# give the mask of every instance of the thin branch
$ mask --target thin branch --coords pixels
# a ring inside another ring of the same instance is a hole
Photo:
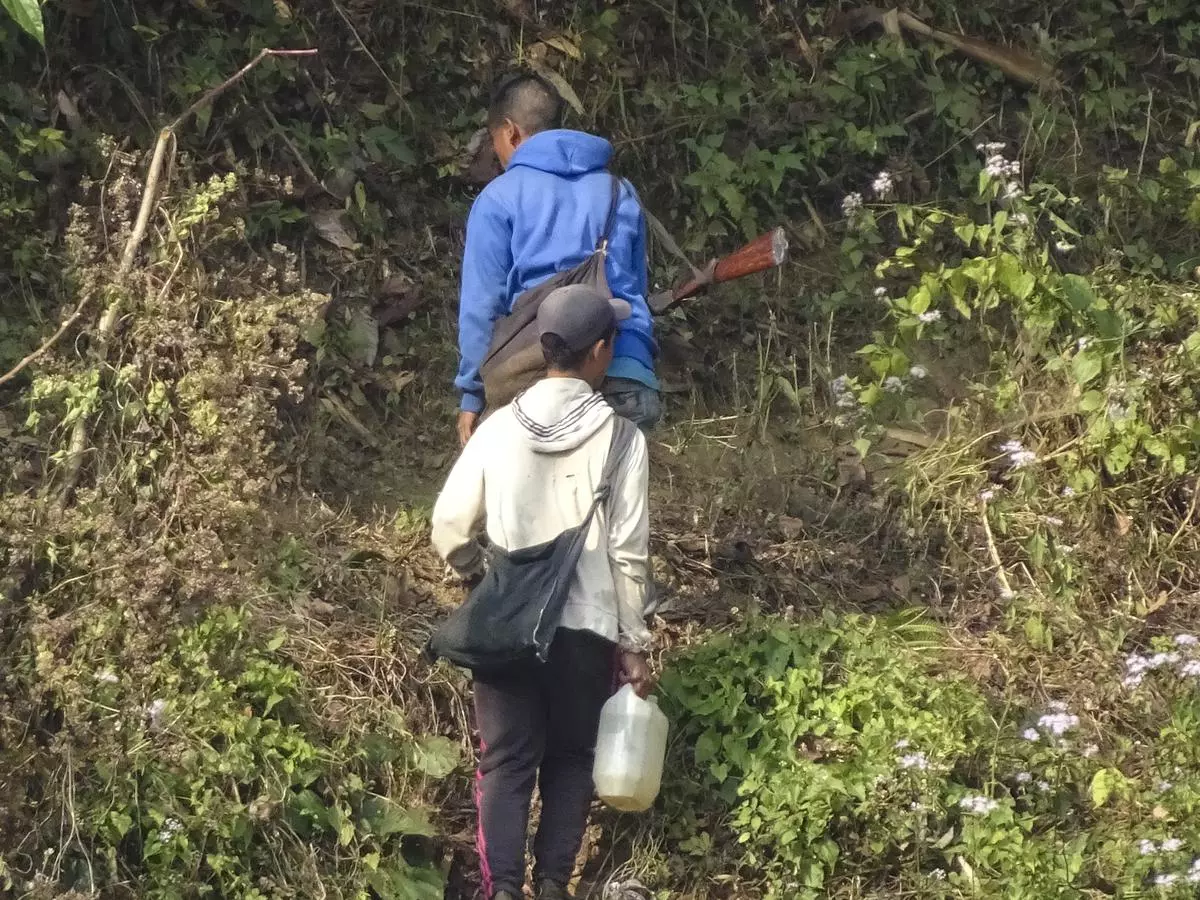
[[[251,70],[268,57],[291,57],[314,56],[318,53],[318,49],[288,50],[268,49],[263,50],[244,67],[224,82],[209,91],[196,101],[166,128],[170,131],[174,131],[190,117],[201,109],[210,104],[228,89],[242,80]]]
[[[981,521],[985,537],[988,552],[996,569],[996,576],[1006,599],[1010,599],[1014,593],[1004,565],[999,553],[987,515],[987,500],[981,500]]]
[[[277,134],[291,152],[297,163],[312,182],[326,193],[332,195],[332,194],[318,177],[299,149],[287,134],[269,108],[266,103],[262,103],[261,107]]]
[[[1139,178],[1142,176],[1151,129],[1154,98],[1154,90],[1150,88],[1148,98],[1145,133],[1140,152],[1137,174]]]
[[[332,0],[332,4],[337,12],[344,22],[361,49],[391,88],[398,98],[403,99],[403,93],[400,88],[392,79],[363,40],[349,16],[337,0]]]
[[[87,294],[69,317],[63,321],[58,330],[39,347],[24,358],[0,378],[0,386],[9,381],[53,346],[63,335],[81,316],[91,299],[91,295]]]

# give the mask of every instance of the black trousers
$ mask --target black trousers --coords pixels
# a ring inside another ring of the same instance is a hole
[[[565,886],[570,879],[586,825],[593,792],[592,766],[601,708],[613,691],[616,645],[590,632],[558,629],[545,665],[531,664],[499,671],[474,673],[474,700],[481,747],[475,794],[478,817],[477,840],[486,898],[503,891],[522,897],[530,804],[535,783],[540,787],[541,817],[534,843],[535,879],[549,879]]]

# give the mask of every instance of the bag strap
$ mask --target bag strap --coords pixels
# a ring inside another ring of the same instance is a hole
[[[613,432],[608,453],[602,472],[600,483],[597,488],[597,502],[603,502],[610,495],[620,465],[633,443],[636,427],[628,420],[619,415],[614,414],[613,421]]]
[[[580,541],[584,538],[588,532],[596,511],[610,497],[619,467],[633,443],[637,427],[622,417],[614,413],[612,436],[599,483],[592,503],[587,514],[580,527]]]
[[[606,253],[609,241],[615,225],[620,199],[620,194],[622,179],[615,175],[610,175],[611,185],[611,193],[609,210],[601,237],[596,248],[596,252]]]
[[[693,279],[700,281],[705,278],[705,273],[695,266],[679,246],[671,234],[656,216],[654,216],[643,204],[642,211],[655,236],[666,250],[680,260],[690,272]]]

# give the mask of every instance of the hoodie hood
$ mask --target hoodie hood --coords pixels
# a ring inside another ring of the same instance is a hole
[[[525,166],[562,176],[575,176],[605,168],[614,152],[610,142],[600,137],[578,131],[563,129],[555,129],[537,133],[519,145],[509,162],[509,169],[518,166]]]
[[[614,412],[600,393],[596,392],[584,381],[572,378],[547,378],[540,381],[519,396],[512,404],[513,413],[532,450],[539,453],[558,453],[574,450],[590,438],[613,417]]]

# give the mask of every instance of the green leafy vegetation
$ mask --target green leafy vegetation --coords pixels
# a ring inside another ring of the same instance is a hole
[[[1027,707],[1012,697],[997,703],[950,664],[954,649],[940,629],[911,614],[891,619],[827,616],[817,622],[755,621],[677,657],[662,683],[676,720],[687,723],[675,739],[677,757],[663,810],[663,829],[677,852],[711,875],[735,871],[768,897],[815,897],[866,884],[881,895],[1038,897],[1081,897],[1092,892],[1136,897],[1147,887],[1177,888],[1180,896],[1192,894],[1200,869],[1193,864],[1194,823],[1189,819],[1198,787],[1195,771],[1197,639],[1188,634],[1162,641],[1155,654],[1128,658],[1120,715],[1139,721],[1136,729],[1099,728],[1096,719],[1055,698]],[[1154,698],[1141,693],[1144,672],[1164,671]],[[1122,667],[1110,664],[1099,681],[1118,675]]]
[[[550,73],[572,108],[571,124],[612,137],[617,165],[698,261],[779,223],[788,229],[793,261],[775,276],[725,287],[660,321],[671,423],[654,440],[654,559],[662,595],[663,697],[673,721],[672,761],[658,812],[642,819],[602,815],[582,868],[581,894],[635,878],[660,897],[1192,897],[1200,848],[1198,521],[1200,454],[1200,157],[1200,15],[1189,1],[964,4],[937,0],[893,13],[830,3],[386,4],[292,0],[73,4],[2,0],[0,107],[0,647],[0,890],[22,896],[466,898],[473,895],[466,683],[419,658],[424,635],[458,595],[427,547],[428,508],[453,453],[453,302],[465,211],[487,165],[471,158],[489,81],[515,63]],[[137,235],[158,132],[266,49],[316,48],[315,56],[268,57],[178,127]],[[655,283],[683,276],[652,247]]]

